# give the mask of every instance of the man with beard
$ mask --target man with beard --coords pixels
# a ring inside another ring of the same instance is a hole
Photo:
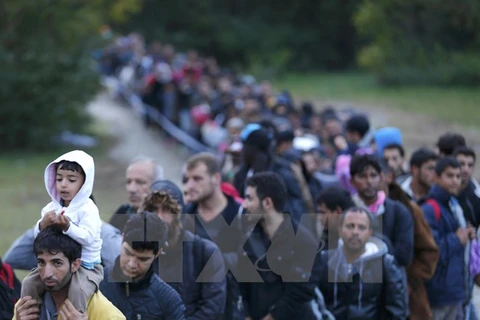
[[[469,222],[477,229],[480,225],[480,187],[477,181],[472,177],[475,170],[476,159],[476,155],[473,149],[466,147],[459,147],[454,151],[454,155],[459,163],[461,172],[461,184],[459,193],[457,198],[462,208],[465,219]]]
[[[142,210],[148,211],[158,215],[168,226],[168,246],[164,250],[160,258],[154,261],[154,272],[158,272],[159,276],[171,286],[182,296],[186,309],[185,315],[187,319],[204,320],[222,319],[226,303],[226,285],[224,260],[218,247],[213,242],[198,236],[183,228],[182,215],[183,207],[182,192],[173,182],[166,180],[155,181],[152,187],[152,192],[145,198]]]
[[[112,269],[106,269],[104,279],[100,285],[100,289],[110,301],[116,305],[125,315],[129,319],[183,320],[185,308],[178,293],[155,274],[152,265],[166,245],[167,235],[167,225],[157,216],[148,212],[139,212],[131,217],[127,222],[123,230],[123,239],[121,253]]]
[[[379,232],[389,239],[393,248],[391,253],[396,259],[399,265],[403,267],[407,266],[412,261],[413,255],[414,229],[412,216],[406,207],[399,202],[389,199],[383,189],[383,176],[381,167],[375,156],[369,155],[360,155],[354,157],[350,164],[351,184],[355,187],[358,192],[352,198],[356,205],[367,209],[373,214],[374,220],[374,231]]]
[[[341,241],[338,249],[327,251],[322,251],[319,258],[321,267],[319,288],[323,295],[328,309],[337,320],[358,319],[378,319],[403,320],[407,318],[408,307],[405,300],[405,289],[402,272],[396,263],[394,257],[387,253],[386,244],[379,239],[372,236],[373,228],[372,229],[373,218],[367,210],[357,207],[349,209],[341,216],[339,230]]]
[[[185,229],[203,238],[213,241],[220,249],[223,255],[225,266],[228,270],[232,270],[237,264],[237,253],[242,237],[241,215],[242,211],[240,204],[232,197],[222,192],[221,185],[221,168],[219,162],[214,154],[204,152],[195,155],[187,160],[184,176],[184,189],[187,193],[190,204],[184,208],[186,214],[184,222]],[[227,274],[227,301],[225,313],[225,319],[244,319],[240,296],[237,282],[230,271]]]
[[[72,276],[81,266],[81,245],[70,237],[64,234],[62,229],[58,225],[53,225],[43,229],[34,241],[34,249],[37,259],[37,267],[40,277],[44,284],[46,291],[43,296],[41,301],[35,301],[29,296],[24,297],[17,302],[15,310],[14,320],[38,319],[43,320],[47,320],[60,318],[64,320],[91,319],[116,319],[114,320],[126,319],[119,310],[98,291],[90,297],[86,311],[86,314],[82,314],[74,308],[72,304],[67,298]]]
[[[431,150],[426,148],[422,148],[415,151],[410,158],[410,166],[411,176],[402,181],[398,181],[403,189],[409,197],[420,205],[424,202],[435,180],[435,165],[438,158],[437,154]]]
[[[315,315],[318,310],[314,309],[315,288],[318,280],[318,266],[315,262],[319,245],[308,230],[300,223],[295,234],[291,219],[288,215],[282,213],[286,201],[287,189],[281,176],[272,172],[263,172],[255,174],[247,180],[243,208],[251,215],[251,220],[260,219],[249,233],[248,239],[239,253],[239,263],[238,270],[242,272],[243,280],[239,282],[246,312],[247,320],[317,319]]]

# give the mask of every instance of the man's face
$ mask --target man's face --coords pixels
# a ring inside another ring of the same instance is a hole
[[[416,179],[420,185],[422,185],[427,188],[431,188],[431,187],[435,181],[436,173],[435,175],[435,170],[436,160],[430,160],[424,163],[423,163],[419,171],[417,168],[413,169],[412,167],[412,173],[413,179]]]
[[[262,204],[260,200],[257,195],[256,188],[256,187],[247,186],[244,200],[242,204],[242,207],[250,214],[260,215],[264,214],[264,209]]]
[[[348,129],[345,133],[345,138],[347,142],[352,143],[358,143],[359,140],[360,142],[359,134],[356,132],[348,131]]]
[[[358,192],[361,198],[365,200],[375,200],[377,196],[378,191],[382,190],[382,177],[372,166],[367,166],[364,171],[359,173],[355,175],[351,178],[351,182]]]
[[[127,242],[123,242],[120,255],[120,266],[124,275],[133,279],[142,277],[146,274],[153,262],[156,257],[152,250],[137,251],[132,248]]]
[[[438,185],[452,195],[457,195],[460,189],[461,183],[461,179],[460,168],[447,167],[442,173],[440,176],[437,176],[437,181],[436,181]]]
[[[325,130],[328,136],[331,137],[338,135],[342,133],[342,127],[339,121],[338,121],[334,119],[329,119],[325,124]]]
[[[190,169],[185,173],[185,177],[184,182],[189,201],[195,203],[201,202],[207,199],[212,196],[218,184],[217,183],[215,176],[210,174],[207,167],[204,163],[198,163],[196,166]]]
[[[459,153],[456,157],[457,161],[459,162],[460,166],[462,185],[464,185],[468,184],[468,183],[472,177],[475,167],[475,159],[471,156],[460,154]]]
[[[316,155],[314,155],[310,153],[306,153],[302,155],[302,160],[308,173],[312,174],[318,170],[319,168],[319,164],[315,156]]]
[[[154,177],[154,166],[151,162],[143,161],[132,164],[128,167],[126,173],[126,189],[128,194],[129,200],[130,205],[135,208],[138,208],[141,204],[144,198],[150,191],[150,186],[152,185]]]
[[[345,249],[351,252],[362,252],[364,249],[367,242],[372,234],[372,230],[370,229],[369,220],[367,216],[364,212],[349,212],[345,218],[343,222],[339,229],[339,234],[343,241]]]
[[[318,221],[320,221],[326,230],[330,229],[330,228],[334,230],[339,227],[338,226],[339,219],[341,212],[341,210],[339,206],[338,208],[334,210],[330,210],[324,203],[320,203],[317,208],[319,214],[317,216]]]
[[[48,253],[47,251],[37,255],[37,266],[40,277],[47,291],[55,292],[60,290],[69,284],[73,273],[77,271],[80,266],[81,261],[78,259],[70,264],[63,252],[59,252],[55,254]]]
[[[400,153],[400,150],[396,148],[392,148],[388,149],[384,149],[383,154],[384,159],[387,161],[388,165],[394,172],[397,175],[402,174],[400,173],[404,170],[402,168],[404,160]]]
[[[61,198],[65,201],[65,206],[69,205],[71,201],[82,187],[84,183],[85,179],[83,175],[76,171],[72,171],[59,168],[56,174],[56,188]]]

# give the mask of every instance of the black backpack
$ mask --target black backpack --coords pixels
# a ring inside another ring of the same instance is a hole
[[[17,301],[19,297],[20,291],[20,282],[16,277],[11,266],[0,261],[0,320],[9,320],[13,318],[14,312],[14,306]]]

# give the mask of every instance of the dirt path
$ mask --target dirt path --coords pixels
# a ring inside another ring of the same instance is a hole
[[[109,154],[110,158],[119,164],[126,165],[134,158],[139,155],[148,156],[158,161],[164,168],[165,178],[171,180],[179,185],[181,181],[181,174],[182,166],[186,156],[173,144],[161,138],[159,132],[146,129],[139,117],[127,106],[115,101],[107,94],[101,94],[88,105],[88,111],[97,119],[101,122],[102,128],[110,135],[116,137],[117,143],[110,149]]]

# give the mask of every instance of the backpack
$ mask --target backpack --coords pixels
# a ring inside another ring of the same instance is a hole
[[[434,211],[434,215],[437,222],[440,220],[441,216],[441,210],[439,205],[437,201],[431,198],[429,199],[427,199],[425,203],[431,205]]]
[[[12,319],[14,312],[14,306],[17,301],[18,296],[15,290],[15,285],[16,279],[12,267],[9,265],[0,261],[0,320]]]

